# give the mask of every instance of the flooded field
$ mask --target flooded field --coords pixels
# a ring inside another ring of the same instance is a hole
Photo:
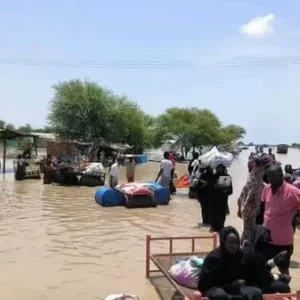
[[[184,190],[178,192],[169,205],[149,209],[101,208],[94,200],[95,188],[45,186],[38,180],[29,180],[21,182],[15,182],[12,174],[1,175],[0,180],[1,197],[0,242],[0,295],[1,299],[20,300],[40,300],[44,299],[67,300],[87,300],[102,299],[107,295],[114,292],[128,292],[138,294],[142,300],[159,299],[157,291],[145,277],[145,235],[150,234],[157,236],[166,235],[196,235],[202,232],[207,232],[207,229],[199,229],[198,224],[200,220],[200,207],[197,201],[188,199]],[[250,151],[244,151],[234,162],[229,171],[233,178],[234,192],[230,199],[231,214],[226,222],[241,229],[241,222],[236,216],[236,201],[247,175],[247,159]],[[137,180],[152,180],[156,177],[159,165],[155,162],[137,167]],[[298,234],[296,238],[295,252],[293,257],[292,272],[293,277],[292,288],[300,287],[300,272],[297,261],[300,261],[300,239]],[[288,155],[277,155],[277,159],[283,164],[290,163],[295,167],[300,166],[300,150],[290,149]],[[169,299],[174,291],[162,280],[157,287],[165,299]],[[177,164],[177,173],[181,175],[186,172],[187,164]]]

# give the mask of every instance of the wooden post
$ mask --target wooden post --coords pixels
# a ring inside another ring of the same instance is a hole
[[[150,249],[151,237],[150,235],[146,235],[146,278],[149,278],[150,272]]]
[[[2,173],[5,174],[6,170],[6,146],[7,148],[6,139],[6,129],[4,129],[3,134],[3,168]]]
[[[38,155],[37,148],[37,140],[36,142],[37,137],[35,136],[33,137],[35,152],[36,157]]]

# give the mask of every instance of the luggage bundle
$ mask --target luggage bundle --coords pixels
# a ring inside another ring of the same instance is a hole
[[[212,148],[212,149],[201,156],[199,158],[200,163],[200,167],[204,168],[209,166],[214,169],[220,164],[224,165],[226,167],[230,167],[231,164],[233,160],[233,156],[231,153],[227,152],[221,152],[215,147]]]

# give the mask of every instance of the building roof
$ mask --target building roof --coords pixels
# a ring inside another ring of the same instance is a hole
[[[33,132],[30,134],[39,138],[50,139],[55,139],[56,137],[57,136],[53,133],[49,133],[37,132]]]
[[[3,140],[5,138],[9,140],[14,139],[20,137],[34,137],[34,135],[30,134],[32,133],[28,134],[22,133],[18,131],[9,129],[0,129],[0,140]]]

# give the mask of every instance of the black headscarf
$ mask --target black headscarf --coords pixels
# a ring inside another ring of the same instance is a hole
[[[220,246],[208,254],[205,259],[199,277],[198,289],[203,292],[214,286],[217,287],[223,287],[232,283],[237,280],[242,278],[243,267],[242,264],[242,252],[239,248],[235,254],[231,254],[226,251],[225,244],[227,238],[229,234],[234,234],[240,239],[237,231],[233,226],[228,226],[220,231],[219,238],[220,242]]]
[[[271,234],[270,230],[261,225],[256,225],[253,231],[252,239],[251,244],[252,250],[257,253],[263,250],[266,246],[271,240]]]
[[[242,252],[240,248],[239,248],[235,254],[231,254],[227,252],[225,245],[226,240],[229,234],[234,234],[237,236],[239,244],[240,244],[240,237],[238,232],[235,228],[231,226],[227,226],[220,231],[219,236],[219,243],[220,243],[219,247],[212,252],[211,251],[210,256],[212,264],[208,264],[202,267],[207,267],[208,270],[202,270],[205,271],[211,271],[208,269],[214,269],[225,263],[229,261],[234,261],[235,259],[240,260],[242,255]]]
[[[222,168],[222,172],[220,173],[217,172],[217,174],[221,175],[222,176],[227,175],[227,168],[224,166],[226,165],[220,164],[216,167],[216,171],[218,168]]]
[[[266,228],[261,225],[257,225],[254,229],[253,234],[253,238],[250,246],[244,247],[243,252],[243,259],[242,259],[244,267],[244,277],[246,281],[246,285],[256,286],[262,289],[268,287],[273,280],[274,280],[271,271],[267,266],[262,252],[266,246],[271,240],[270,235],[270,231]]]
[[[227,257],[234,256],[240,252],[240,249],[237,250],[237,253],[233,254],[229,254],[226,250],[225,245],[226,240],[229,234],[233,234],[237,236],[238,240],[238,244],[240,244],[240,237],[238,232],[234,227],[230,226],[226,226],[221,230],[219,234],[220,248],[221,253],[223,257]]]

